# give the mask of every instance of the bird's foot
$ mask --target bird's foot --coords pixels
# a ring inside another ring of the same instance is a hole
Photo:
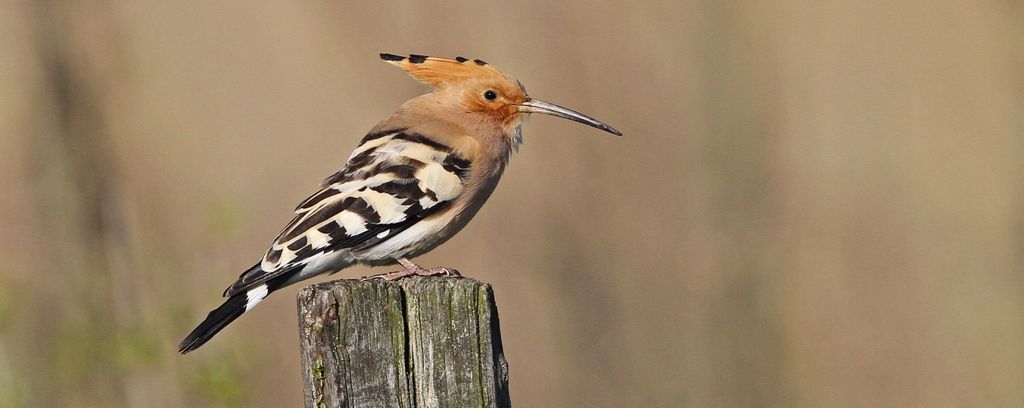
[[[452,268],[444,267],[434,267],[436,268],[426,269],[422,270],[422,272],[418,272],[417,275],[424,276],[433,276],[452,277],[456,277],[461,278],[462,276],[458,271]]]
[[[374,279],[381,279],[387,281],[396,281],[407,277],[416,276],[431,276],[454,277],[463,277],[456,269],[445,267],[438,267],[427,269],[415,264],[408,260],[403,258],[398,261],[402,265],[403,270],[386,273],[362,278],[365,280]]]

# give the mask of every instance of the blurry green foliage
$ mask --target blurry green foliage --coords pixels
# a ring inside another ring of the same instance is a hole
[[[116,340],[115,355],[114,357],[120,367],[126,369],[130,369],[155,364],[159,361],[160,353],[159,346],[160,342],[155,331],[151,328],[147,327],[133,327],[119,330]]]
[[[17,376],[11,376],[7,377],[0,377],[0,407],[18,408],[36,406],[32,404],[29,384],[25,379]]]
[[[222,353],[206,359],[193,361],[194,365],[188,372],[188,384],[191,395],[195,395],[204,401],[204,405],[213,404],[217,406],[247,406],[248,386],[245,375],[246,369],[236,355]]]
[[[9,284],[0,278],[0,330],[5,329],[12,319],[14,310],[13,306],[14,302],[13,295],[13,291],[7,289]]]

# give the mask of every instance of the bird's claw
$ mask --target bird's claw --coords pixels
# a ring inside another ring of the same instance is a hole
[[[457,277],[461,278],[463,276],[456,269],[445,267],[437,267],[424,271],[427,273],[420,276],[434,276],[453,277]]]
[[[445,267],[439,267],[428,269],[417,266],[413,268],[405,268],[402,270],[386,273],[363,277],[362,280],[380,279],[386,281],[396,281],[407,277],[416,276],[429,276],[452,277],[461,278],[462,276],[456,269]]]
[[[366,281],[373,280],[394,281],[413,275],[404,270],[403,269],[402,271],[398,271],[367,276],[362,277],[361,280]]]

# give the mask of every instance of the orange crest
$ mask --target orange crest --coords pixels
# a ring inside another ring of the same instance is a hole
[[[421,82],[436,88],[442,88],[457,83],[473,79],[489,79],[509,81],[516,81],[484,61],[477,59],[472,60],[458,56],[455,60],[412,54],[407,57],[391,54],[381,53],[380,57],[387,62],[402,69]]]

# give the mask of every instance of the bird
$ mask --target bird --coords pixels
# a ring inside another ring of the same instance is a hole
[[[444,243],[464,227],[492,194],[512,155],[523,141],[521,128],[524,118],[535,113],[569,119],[621,137],[621,132],[585,114],[529,96],[522,83],[482,60],[459,57],[452,59],[413,54],[402,56],[381,52],[380,58],[430,87],[429,92],[409,100],[367,132],[341,169],[323,180],[316,191],[297,206],[292,217],[256,264],[243,272],[222,294],[228,298],[178,344],[182,355],[195,350],[276,290],[322,274],[332,274],[357,263],[375,266],[400,264],[401,270],[374,276],[389,281],[411,276],[460,276],[457,270],[448,267],[424,268],[409,260]]]

